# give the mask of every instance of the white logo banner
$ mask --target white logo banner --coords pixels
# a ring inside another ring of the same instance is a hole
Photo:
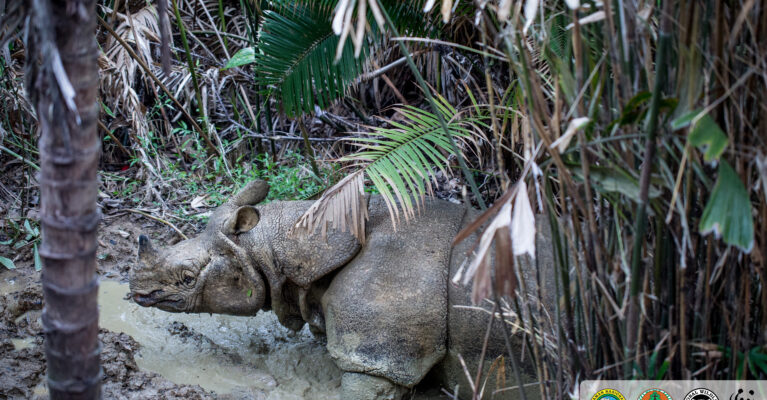
[[[579,389],[579,400],[767,400],[767,381],[748,380],[714,381],[706,381],[684,380],[662,381],[639,380],[635,381],[625,380],[612,380],[594,381],[590,380],[581,382]]]

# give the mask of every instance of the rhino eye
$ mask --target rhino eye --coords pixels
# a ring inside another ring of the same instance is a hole
[[[185,285],[189,285],[194,282],[195,278],[194,274],[190,271],[184,271],[183,282]]]

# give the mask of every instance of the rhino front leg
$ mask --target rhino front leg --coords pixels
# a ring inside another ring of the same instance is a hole
[[[342,377],[342,400],[400,400],[408,392],[407,388],[396,384],[387,379],[361,373],[349,372],[345,372]]]

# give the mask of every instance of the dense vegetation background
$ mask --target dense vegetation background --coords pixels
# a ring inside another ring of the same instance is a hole
[[[750,0],[608,1],[476,0],[472,2],[360,0],[172,0],[167,10],[170,64],[163,68],[162,34],[155,5],[142,0],[106,0],[99,3],[101,172],[100,205],[103,211],[130,210],[191,232],[206,218],[203,209],[218,204],[251,179],[269,179],[272,199],[320,199],[295,227],[298,232],[333,222],[363,238],[366,192],[380,192],[388,201],[394,223],[408,223],[425,195],[432,194],[485,209],[482,241],[460,281],[474,285],[475,299],[495,299],[507,322],[525,334],[528,352],[512,356],[534,363],[543,398],[566,398],[584,378],[767,378],[767,224],[767,119],[767,9],[764,2]],[[25,46],[19,2],[0,2],[0,105],[0,147],[3,244],[14,250],[0,259],[8,269],[27,251],[37,256],[37,119],[24,89]],[[535,299],[507,297],[516,287],[514,260],[534,253],[534,218],[549,223],[558,263],[558,310],[546,314]],[[493,271],[485,261],[491,248],[500,262]]]

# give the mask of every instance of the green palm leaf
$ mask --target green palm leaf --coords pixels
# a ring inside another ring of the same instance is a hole
[[[406,118],[406,122],[402,123],[391,121],[392,128],[374,128],[370,138],[352,139],[361,151],[341,160],[356,161],[367,164],[362,168],[384,198],[392,212],[392,222],[396,225],[401,210],[406,220],[413,216],[427,194],[431,194],[432,187],[429,181],[430,172],[435,166],[445,173],[448,162],[446,155],[451,153],[449,140],[441,128],[435,115],[423,110],[409,106],[404,106],[398,110]],[[449,130],[454,137],[465,142],[471,138],[472,128],[477,126],[477,120],[473,118],[457,118],[458,112],[442,97],[438,98],[439,110],[447,121]]]
[[[331,21],[336,1],[328,0],[304,1],[281,0],[271,3],[270,9],[265,10],[259,30],[257,48],[242,49],[228,62],[225,68],[235,67],[255,63],[256,82],[266,88],[268,96],[273,95],[279,98],[284,112],[291,117],[314,111],[315,105],[325,109],[332,101],[344,95],[354,81],[363,73],[368,59],[382,36],[370,13],[369,17],[371,30],[371,46],[362,46],[359,57],[354,56],[353,45],[349,39],[345,43],[339,59],[335,60],[340,38],[332,32]],[[436,26],[427,18],[426,23],[420,8],[424,1],[404,2],[389,0],[390,11],[403,31],[415,35],[429,35],[436,32]]]
[[[339,39],[332,31],[330,24],[332,9],[327,2],[317,1],[266,11],[259,31],[258,48],[255,57],[258,83],[272,90],[276,90],[285,112],[289,116],[312,112],[316,104],[323,109],[333,100],[340,97],[357,76],[362,72],[368,53],[366,47],[359,58],[355,58],[351,42],[345,45],[339,62],[333,63],[334,58]]]
[[[351,231],[361,242],[365,239],[357,234],[364,234],[364,218],[356,219],[356,224],[348,220],[347,205],[357,205],[363,203],[356,197],[364,195],[360,187],[363,173],[368,177],[385,201],[395,228],[402,214],[406,221],[413,217],[417,208],[421,207],[426,195],[432,194],[431,172],[436,168],[447,174],[449,163],[447,154],[451,154],[450,142],[434,114],[411,106],[403,106],[398,111],[405,118],[404,122],[389,121],[391,128],[375,127],[368,137],[350,139],[361,151],[339,160],[354,162],[359,168],[353,173],[354,179],[345,179],[328,190],[296,223],[294,231],[312,232],[314,228],[327,226],[330,222],[347,221],[341,225],[349,226]],[[447,122],[450,133],[465,146],[476,146],[475,138],[483,138],[482,129],[485,124],[481,118],[462,115],[442,97],[437,97],[439,111]],[[355,189],[344,188],[354,185]]]

